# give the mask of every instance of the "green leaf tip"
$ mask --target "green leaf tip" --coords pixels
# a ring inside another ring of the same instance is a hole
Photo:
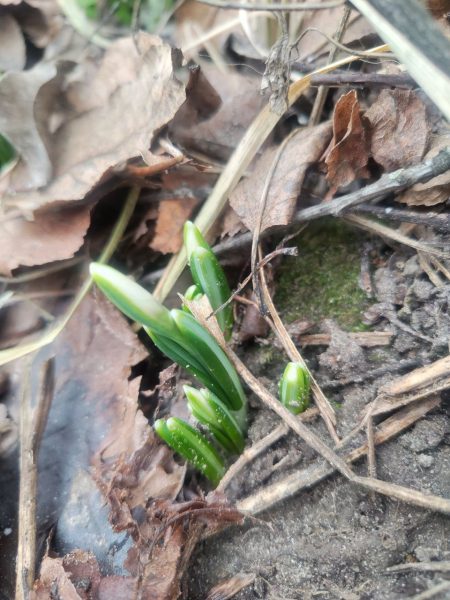
[[[110,266],[92,262],[90,266],[90,273],[95,283],[113,304],[130,318],[150,328],[156,332],[167,336],[176,334],[176,329],[169,311],[161,304],[145,289],[129,277]]]
[[[213,310],[216,311],[231,297],[231,291],[226,276],[218,260],[211,248],[204,239],[201,233],[195,225],[188,221],[184,227],[184,239],[190,268],[193,279],[198,288],[206,294]],[[233,315],[231,303],[224,308],[216,313],[216,317],[220,327],[227,339],[230,337],[233,324]]]
[[[160,419],[155,422],[154,427],[156,432],[171,448],[182,456],[198,470],[201,472],[216,486],[222,477],[225,471],[224,463],[215,449],[209,441],[197,430],[184,421],[176,417],[171,417],[166,420]]]
[[[298,414],[306,410],[309,405],[310,379],[308,372],[302,364],[297,362],[290,362],[287,365],[280,381],[280,400],[283,405],[294,414]]]
[[[243,451],[245,444],[243,433],[238,423],[232,413],[222,401],[217,396],[207,389],[198,390],[186,384],[183,388],[188,401],[188,406],[193,416],[201,423],[207,427],[219,443],[223,446],[225,450],[231,454],[239,454]]]

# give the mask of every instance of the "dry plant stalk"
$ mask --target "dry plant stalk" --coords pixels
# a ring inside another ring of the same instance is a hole
[[[37,466],[39,450],[46,424],[53,396],[54,386],[54,362],[52,358],[43,364],[36,408],[32,409],[31,400],[30,377],[26,375],[21,394],[20,415],[20,483],[18,521],[18,543],[16,569],[16,600],[27,600],[35,578],[36,548],[36,523],[37,481],[38,477]],[[30,371],[30,363],[26,371]]]

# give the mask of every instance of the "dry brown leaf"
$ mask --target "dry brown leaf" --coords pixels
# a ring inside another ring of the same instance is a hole
[[[255,76],[247,76],[235,71],[227,72],[225,77],[222,71],[211,65],[203,67],[204,75],[219,95],[223,102],[215,114],[210,118],[199,123],[185,120],[181,122],[177,119],[171,131],[175,140],[182,146],[192,151],[200,152],[210,158],[221,160],[227,160],[236,147],[246,129],[262,107],[265,101],[259,92],[260,81]]]
[[[396,197],[397,200],[410,206],[433,206],[447,201],[450,195],[450,170],[424,183],[419,183],[414,185],[403,193]],[[450,146],[450,134],[436,136],[431,139],[431,148],[426,155],[427,159],[436,156],[440,150]]]
[[[291,220],[307,169],[319,159],[329,142],[331,135],[331,123],[327,122],[317,126],[300,130],[287,144],[283,150],[272,178],[267,196],[261,231],[276,225],[287,225]],[[268,148],[257,161],[251,175],[239,183],[230,197],[230,203],[232,207],[249,230],[253,230],[258,218],[260,210],[261,197],[266,178],[277,152],[277,148]]]
[[[14,72],[6,73],[0,81],[0,103],[2,107],[0,114],[0,131],[12,144],[21,158],[10,175],[9,186],[15,191],[21,191],[28,190],[45,185],[50,179],[52,167],[46,146],[42,138],[40,128],[42,123],[36,113],[36,104],[38,95],[43,86],[55,76],[56,70],[52,64],[41,63],[32,69],[22,72]]]
[[[126,600],[133,597],[133,593],[136,583],[135,578],[113,575],[102,578],[97,560],[91,552],[77,549],[62,557],[58,557],[46,555],[41,563],[39,579],[35,583],[29,600],[52,600],[56,597],[60,600]]]
[[[164,253],[174,253],[179,251],[183,243],[183,229],[184,223],[188,220],[198,203],[197,199],[189,196],[184,198],[177,198],[162,200],[159,205],[158,215],[156,225],[155,235],[150,245],[151,249]]]
[[[245,310],[244,315],[239,327],[238,336],[239,342],[242,343],[253,339],[256,337],[265,337],[268,335],[270,328],[266,320],[262,316],[257,304],[245,305]],[[257,303],[257,297],[253,291],[251,292],[250,298],[253,302]]]
[[[84,65],[82,80],[77,79],[77,67],[68,69],[67,64],[60,67],[58,75],[42,93],[41,112],[42,120],[40,130],[49,149],[53,170],[53,179],[47,186],[24,193],[16,193],[17,189],[34,186],[29,177],[16,178],[4,202],[29,211],[51,202],[80,200],[114,167],[133,157],[146,156],[154,133],[170,120],[184,100],[183,85],[173,77],[174,59],[179,56],[159,38],[140,32],[137,42],[138,49],[131,38],[120,39],[107,50],[99,67],[91,75],[89,65]],[[69,106],[67,110],[61,111],[63,105]]]
[[[235,596],[239,592],[252,584],[256,578],[255,574],[240,573],[231,578],[221,582],[212,588],[209,592],[206,600],[227,600]]]
[[[226,236],[229,237],[233,237],[239,233],[246,231],[246,228],[234,210],[229,205],[226,209],[222,219],[220,237],[223,238]]]
[[[370,123],[369,132],[371,154],[375,161],[387,171],[391,171],[417,164],[422,158],[428,146],[430,127],[428,122],[425,104],[414,91],[398,89],[394,90],[383,90],[374,104],[366,111],[365,116]]]
[[[28,221],[19,216],[10,218],[6,217],[0,224],[0,274],[10,276],[13,270],[20,266],[33,266],[70,258],[79,250],[83,243],[85,235],[90,223],[90,215],[91,207],[83,206],[47,213],[39,213],[33,221]]]
[[[25,41],[21,30],[15,18],[9,14],[3,14],[0,18],[0,70],[4,72],[11,71],[20,71],[25,67],[26,55]]]
[[[333,137],[330,148],[327,152],[325,160],[327,167],[327,179],[330,185],[330,196],[334,195],[336,190],[349,184],[355,180],[361,178],[369,177],[369,172],[367,167],[369,154],[366,132],[361,119],[360,108],[356,92],[352,90],[339,98],[335,106],[333,117]]]

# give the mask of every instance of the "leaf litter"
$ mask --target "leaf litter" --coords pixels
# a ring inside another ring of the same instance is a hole
[[[223,24],[220,11],[187,3],[178,11],[173,40],[182,39],[201,65],[187,73],[180,54],[156,36],[141,32],[133,38],[125,29],[104,50],[93,45],[62,18],[58,5],[34,0],[13,11],[14,3],[3,2],[2,15],[0,64],[6,73],[0,82],[0,132],[13,146],[19,159],[1,174],[2,208],[0,227],[1,273],[13,282],[39,265],[48,284],[45,268],[67,258],[94,254],[110,223],[109,213],[143,167],[138,182],[143,189],[136,213],[113,261],[140,278],[180,249],[182,223],[195,214],[210,192],[221,169],[266,101],[258,92],[266,56],[255,50],[266,47],[271,36],[235,13],[228,13],[231,22],[204,44],[213,61],[207,62],[195,41]],[[230,488],[228,497],[202,493],[203,483],[155,438],[150,423],[159,410],[175,413],[180,409],[180,373],[171,367],[160,372],[161,358],[143,345],[124,319],[97,294],[89,293],[50,350],[56,354],[56,392],[40,456],[38,530],[40,548],[38,576],[30,597],[37,599],[140,598],[268,597],[264,582],[269,580],[279,597],[290,597],[294,589],[327,589],[338,597],[360,584],[359,576],[348,574],[360,557],[343,557],[338,549],[318,551],[324,538],[311,545],[308,536],[317,536],[313,519],[329,519],[329,489],[311,490],[312,503],[302,495],[292,520],[289,511],[273,513],[276,525],[266,559],[252,537],[245,545],[234,531],[206,542],[206,551],[196,550],[199,541],[229,525],[243,522],[233,503],[293,469],[308,467],[314,460],[309,449],[290,437],[264,453]],[[420,91],[388,89],[378,92],[369,85],[363,91],[345,88],[330,94],[320,125],[301,127],[285,145],[271,179],[262,219],[261,233],[293,230],[297,209],[329,199],[349,187],[357,190],[383,173],[419,164],[448,146],[448,131]],[[377,389],[376,347],[369,336],[391,327],[381,369],[389,380],[405,364],[443,354],[448,312],[445,298],[447,265],[430,261],[424,274],[414,256],[391,250],[380,243],[374,245],[369,264],[375,288],[381,330],[368,331],[366,342],[333,321],[312,322],[297,306],[297,322],[327,338],[328,350],[307,349],[307,359],[343,408],[339,425],[344,436]],[[281,143],[309,109],[315,97],[310,89],[287,115],[232,193],[225,217],[218,218],[213,236],[222,233],[224,243],[236,244],[238,259],[223,255],[234,278],[248,272],[248,246],[239,242],[246,229],[253,231],[261,213],[262,188]],[[250,291],[239,337],[243,352],[259,377],[275,381],[281,365],[269,352],[280,347],[256,309],[256,296]],[[19,339],[63,311],[65,299],[58,297],[30,306],[30,320],[25,328],[27,306],[3,307],[10,320],[7,329]],[[449,194],[446,172],[395,195],[394,200],[413,208],[444,204]],[[12,394],[0,416],[2,456],[10,456],[17,434],[17,384],[2,391],[0,401]],[[333,36],[342,11],[334,9],[290,17],[291,33],[311,26]],[[329,52],[323,37],[311,32],[300,41],[302,65],[320,66]],[[286,552],[321,563],[321,574],[308,580],[303,571],[287,569],[282,581],[275,569]],[[366,512],[376,521],[380,513],[363,505],[354,489],[345,494],[354,531],[367,530]],[[343,41],[363,48],[373,27],[354,10]],[[270,412],[251,407],[250,441],[258,442],[272,424]],[[386,535],[398,530],[400,552],[411,551],[401,535],[414,539],[406,518],[400,523],[386,514]],[[57,288],[69,289],[83,280],[83,267],[55,278]],[[254,50],[238,57],[254,71],[227,66],[230,49],[247,47]],[[430,243],[442,243],[442,238],[417,226],[409,232]],[[286,540],[283,530],[300,522],[299,547]],[[433,447],[421,446],[442,467],[442,435]],[[410,463],[405,447],[395,443],[391,449],[403,465]],[[400,560],[385,538],[382,543],[383,560]],[[347,539],[360,555],[374,541],[365,533],[365,543]],[[35,285],[21,288],[31,296],[52,291]],[[421,487],[427,476],[409,473],[412,487]],[[400,481],[403,473],[391,458],[392,479]],[[425,441],[434,421],[424,419],[422,437]],[[376,598],[377,588],[371,574],[364,575]],[[434,340],[426,349],[418,347],[417,339]],[[357,65],[369,80],[373,68]],[[346,578],[333,577],[338,563]],[[43,52],[30,59],[30,45]],[[12,513],[1,518],[16,527]],[[387,460],[382,450],[378,457],[383,469]],[[269,564],[254,567],[254,556]],[[334,253],[332,241],[321,254]],[[336,515],[336,529],[346,528]],[[98,35],[108,36],[107,23]],[[381,204],[390,210],[392,197]],[[383,593],[396,587],[390,580]],[[273,286],[278,286],[276,262]],[[383,287],[395,286],[390,296]],[[437,493],[446,494],[442,481]]]

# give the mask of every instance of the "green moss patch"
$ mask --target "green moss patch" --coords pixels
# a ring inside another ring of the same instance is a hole
[[[362,313],[368,305],[368,299],[357,283],[360,273],[360,240],[354,231],[339,221],[327,219],[312,225],[294,241],[300,251],[297,257],[285,257],[278,273],[275,301],[286,323],[299,319],[305,319],[318,322],[326,318],[332,318],[346,331],[359,331],[367,329],[361,321]]]

